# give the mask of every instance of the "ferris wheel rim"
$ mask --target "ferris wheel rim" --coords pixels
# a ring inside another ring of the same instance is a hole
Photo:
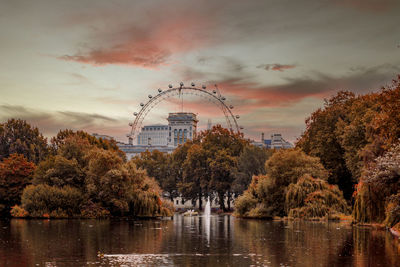
[[[224,116],[230,130],[234,131],[235,127],[238,134],[241,132],[238,124],[236,118],[240,118],[232,113],[232,105],[228,106],[224,101],[227,99],[221,95],[218,88],[216,86],[216,90],[212,90],[212,92],[206,90],[206,86],[203,85],[201,88],[196,87],[193,82],[191,87],[185,86],[184,87],[182,82],[180,87],[174,87],[170,85],[168,89],[164,91],[159,88],[158,93],[154,96],[150,94],[148,96],[149,100],[145,103],[140,103],[141,108],[139,112],[134,112],[135,119],[134,122],[129,124],[131,127],[131,132],[127,136],[132,139],[137,137],[139,131],[144,120],[149,112],[157,105],[161,102],[172,96],[187,94],[198,95],[196,96],[204,97],[190,92],[190,91],[197,92],[201,94],[205,94],[205,96],[214,101],[211,101],[220,108]]]

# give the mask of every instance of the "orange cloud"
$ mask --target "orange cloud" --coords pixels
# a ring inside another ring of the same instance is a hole
[[[139,24],[131,22],[132,26],[126,27],[118,32],[111,30],[111,33],[102,32],[102,35],[97,37],[96,43],[105,44],[102,46],[94,45],[88,50],[71,55],[66,55],[58,57],[60,60],[72,61],[99,66],[111,64],[135,66],[147,68],[156,68],[160,66],[170,64],[172,55],[178,53],[184,53],[206,45],[209,39],[207,36],[208,32],[212,27],[212,16],[207,17],[207,19],[200,15],[192,12],[184,11],[186,17],[175,16],[171,16],[168,11],[165,15],[157,11],[159,13],[150,15],[156,20],[143,21]],[[136,27],[141,24],[140,28]]]

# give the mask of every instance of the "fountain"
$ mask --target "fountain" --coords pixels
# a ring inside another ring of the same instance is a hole
[[[205,224],[204,227],[206,237],[207,241],[207,246],[211,245],[210,244],[210,224],[211,206],[210,199],[209,196],[205,207],[203,216]]]
[[[211,208],[210,199],[209,196],[205,207],[204,214],[204,215],[206,218],[210,217],[211,213]]]

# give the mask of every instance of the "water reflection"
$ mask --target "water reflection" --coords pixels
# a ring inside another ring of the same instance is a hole
[[[64,220],[22,220],[0,221],[0,266],[157,266],[329,266],[400,266],[399,255],[399,243],[387,232],[374,230],[367,228],[352,228],[349,224],[331,223],[295,222],[278,222],[236,219],[230,216],[211,216],[209,221],[201,217],[185,217],[176,215],[174,220],[162,221]]]

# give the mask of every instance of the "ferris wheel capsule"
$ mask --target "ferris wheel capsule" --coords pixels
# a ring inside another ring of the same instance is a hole
[[[151,99],[152,97],[153,96],[149,94],[148,97],[149,98]]]
[[[171,88],[173,87],[172,84],[169,84],[168,87]]]
[[[216,90],[213,90],[213,93],[216,94]]]
[[[235,107],[232,105],[230,105],[229,108],[232,109]]]
[[[185,84],[182,82],[180,82],[180,86],[183,86]]]
[[[227,99],[225,97],[221,97],[221,100],[225,101]]]
[[[191,86],[194,87],[195,85],[194,81],[193,83],[192,81]]]
[[[158,92],[161,93],[162,91],[161,87],[160,89],[159,87]]]
[[[236,115],[236,119],[239,119],[241,117],[238,115]]]
[[[140,103],[140,106],[143,107],[144,105],[144,103]]]
[[[132,128],[133,123],[131,122],[130,121],[129,126],[131,126]]]
[[[204,85],[202,85],[202,89],[206,89],[206,86]]]
[[[133,115],[136,116],[139,114],[136,112],[134,112]]]

